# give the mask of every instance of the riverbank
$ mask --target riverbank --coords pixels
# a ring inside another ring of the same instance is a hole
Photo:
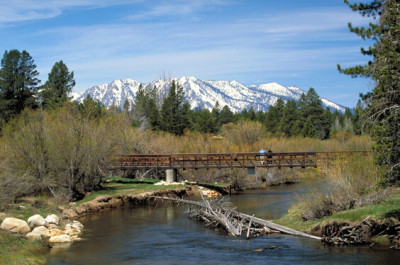
[[[162,202],[153,200],[150,196],[158,196],[181,197],[188,199],[198,196],[199,188],[195,185],[177,185],[159,186],[153,185],[154,180],[142,180],[113,179],[104,185],[104,189],[88,195],[84,200],[69,204],[58,204],[44,198],[30,199],[15,207],[12,211],[13,216],[25,216],[40,212],[42,215],[46,215],[47,211],[53,211],[56,207],[64,213],[66,218],[78,218],[110,209],[122,207],[130,207],[134,208],[146,205],[155,205]],[[357,209],[338,213],[328,218],[303,222],[300,210],[292,207],[287,215],[275,221],[276,223],[301,231],[317,235],[321,235],[323,230],[327,231],[326,227],[337,227],[341,228],[355,224],[369,216],[375,221],[385,216],[394,221],[399,219],[400,206],[400,194],[398,190],[391,198],[378,205],[372,205]],[[0,235],[0,241],[9,246],[3,249],[0,256],[8,255],[9,259],[5,262],[0,259],[0,264],[21,264],[21,260],[27,259],[26,264],[44,264],[46,252],[48,247],[36,243],[30,242],[19,236],[1,234]],[[395,238],[390,239],[387,235],[381,235],[370,242],[375,243],[374,248],[379,245],[388,247],[391,239],[393,243]],[[218,189],[225,189],[230,186],[222,185],[218,185]],[[0,214],[0,221],[6,217],[4,214]],[[208,184],[207,187],[211,188],[214,185]],[[335,222],[333,226],[328,222]],[[396,230],[396,225],[392,227]],[[380,221],[375,223],[382,224]]]
[[[45,216],[51,213],[57,213],[62,219],[77,219],[83,216],[121,207],[130,207],[134,208],[146,205],[154,206],[161,201],[156,201],[150,196],[161,196],[185,198],[189,199],[199,196],[200,189],[195,185],[153,185],[157,181],[152,179],[142,180],[137,180],[114,178],[110,178],[108,182],[104,184],[103,189],[86,196],[84,200],[68,204],[58,203],[53,198],[39,197],[21,198],[13,207],[4,212],[0,212],[0,223],[7,217],[15,217],[25,219],[34,214],[40,214]],[[23,234],[12,234],[8,232],[0,230],[0,264],[45,264],[49,246],[40,240],[28,241]],[[216,188],[219,190],[225,190],[224,186]]]
[[[152,196],[158,196],[176,198],[192,198],[199,195],[199,192],[196,186],[190,186],[174,188],[169,185],[167,190],[150,192],[145,192],[135,195],[131,194],[119,195],[104,195],[98,196],[94,199],[89,201],[77,204],[73,203],[66,207],[58,207],[63,215],[71,219],[76,219],[86,215],[100,212],[106,210],[125,207],[129,207],[133,208],[143,206],[154,206],[161,202],[155,200]]]
[[[314,220],[304,220],[302,214],[302,210],[299,204],[293,206],[288,210],[288,214],[279,219],[275,220],[274,222],[291,228],[318,236],[323,237],[323,241],[328,244],[341,245],[363,244],[372,247],[379,247],[396,249],[400,249],[400,189],[392,190],[392,195],[385,200],[377,204],[367,205],[356,209],[352,209],[338,212],[330,216]]]

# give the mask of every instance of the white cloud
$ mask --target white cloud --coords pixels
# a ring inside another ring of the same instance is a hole
[[[81,91],[93,85],[121,78],[133,78],[143,82],[151,81],[164,71],[168,71],[174,76],[193,75],[205,79],[228,79],[232,77],[244,83],[264,82],[266,78],[292,78],[289,80],[302,80],[305,72],[318,74],[321,70],[336,71],[336,64],[355,65],[364,59],[359,54],[359,39],[347,31],[346,23],[351,20],[356,24],[365,24],[367,20],[349,10],[337,8],[327,10],[319,9],[271,14],[266,13],[256,16],[243,15],[229,20],[223,18],[217,22],[201,17],[201,11],[211,8],[212,4],[219,6],[227,3],[223,1],[157,1],[161,4],[149,7],[148,11],[132,20],[117,19],[113,24],[100,24],[54,27],[50,26],[44,30],[30,33],[27,37],[34,43],[36,39],[45,43],[38,47],[32,47],[29,51],[33,54],[40,54],[40,58],[35,58],[37,65],[41,66],[42,79],[45,80],[54,62],[63,59],[70,69],[74,71],[77,82],[76,90]],[[29,8],[15,7],[16,14],[22,14],[28,10],[32,11],[31,17],[44,18],[58,15],[67,8],[86,7],[91,8],[125,2],[113,0],[100,2],[87,0],[53,4],[48,2],[47,9],[41,8],[39,4]],[[175,14],[183,19],[160,19],[158,18]],[[182,18],[189,15],[199,15],[199,19]],[[309,82],[315,82],[318,77]],[[156,18],[152,21],[149,17]]]
[[[185,16],[192,15],[201,11],[214,8],[216,6],[222,6],[230,4],[235,1],[223,0],[177,0],[173,1],[169,0],[161,0],[156,4],[152,3],[148,8],[149,10],[131,15],[126,19],[135,20],[150,19],[154,17],[177,16]]]
[[[64,1],[56,0],[0,0],[1,9],[0,10],[0,23],[8,23],[46,19],[58,16],[66,9],[75,8],[87,7],[91,8],[104,7],[129,3],[140,2],[144,0],[131,0],[133,1],[125,0],[68,0]]]

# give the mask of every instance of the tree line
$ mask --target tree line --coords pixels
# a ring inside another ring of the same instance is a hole
[[[329,108],[324,108],[319,96],[313,88],[301,96],[299,101],[293,100],[285,101],[279,98],[274,105],[269,107],[268,111],[255,111],[253,107],[235,113],[226,105],[221,107],[218,100],[211,111],[207,109],[191,109],[190,105],[185,99],[184,92],[182,86],[173,80],[166,99],[161,99],[156,87],[140,85],[134,102],[124,101],[124,112],[131,116],[133,126],[144,128],[149,128],[155,131],[165,131],[178,135],[182,135],[187,131],[195,131],[203,133],[220,134],[222,125],[243,120],[255,121],[261,123],[264,127],[264,131],[274,136],[299,137],[306,137],[326,139],[342,132],[359,135],[361,134],[362,121],[361,117],[363,110],[360,102],[354,111],[347,109],[344,113],[336,111],[332,112]]]

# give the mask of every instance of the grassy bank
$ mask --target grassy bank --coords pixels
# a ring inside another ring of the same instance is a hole
[[[136,195],[147,192],[152,192],[163,191],[167,190],[180,189],[184,187],[183,185],[153,185],[160,181],[157,179],[141,179],[143,180],[118,177],[108,177],[101,186],[103,187],[101,190],[93,192],[89,194],[83,199],[75,203],[78,205],[93,200],[100,196],[107,195],[117,196],[130,195]]]
[[[0,230],[0,264],[14,265],[27,264],[46,264],[46,256],[48,252],[48,247],[40,241],[34,241],[28,240],[21,234],[12,234],[4,230]],[[31,216],[38,214],[42,216],[46,216],[50,214],[58,214],[59,212],[57,208],[60,204],[53,198],[45,196],[38,196],[34,197],[27,197],[19,198],[12,207],[8,208],[5,212],[0,212],[0,223],[7,217],[15,217],[26,221]]]
[[[289,209],[288,214],[274,222],[304,232],[312,232],[313,228],[333,220],[340,221],[345,221],[351,223],[362,220],[368,217],[384,220],[387,219],[393,219],[396,221],[400,221],[400,190],[397,189],[385,200],[377,204],[368,205],[355,209],[340,211],[330,216],[327,216],[320,219],[304,221],[302,217],[303,210],[300,204],[295,205]]]
[[[0,230],[0,264],[14,265],[27,264],[25,265],[36,264],[46,264],[46,255],[48,248],[40,241],[29,241],[25,239],[22,235],[11,234],[5,231]]]

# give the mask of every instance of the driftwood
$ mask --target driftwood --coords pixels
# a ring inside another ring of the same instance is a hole
[[[196,218],[205,222],[206,226],[218,224],[224,227],[228,232],[230,234],[234,236],[240,236],[243,231],[247,231],[247,238],[253,237],[273,232],[280,232],[286,234],[310,238],[313,239],[320,240],[322,238],[294,230],[290,228],[276,224],[272,222],[255,217],[247,214],[241,213],[228,207],[224,207],[217,203],[211,205],[210,201],[203,199],[203,202],[187,200],[178,198],[174,198],[153,196],[153,198],[174,201],[179,203],[183,203],[196,206],[201,210],[192,209],[190,214]]]

